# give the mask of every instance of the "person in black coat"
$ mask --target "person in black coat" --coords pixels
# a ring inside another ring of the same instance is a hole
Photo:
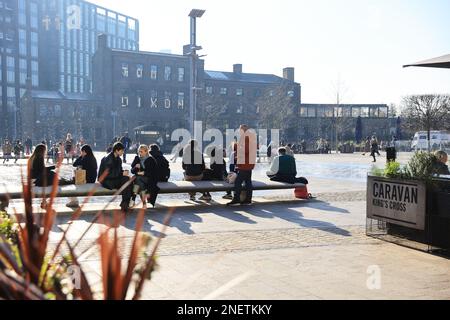
[[[145,145],[141,145],[138,150],[139,154],[140,155],[136,156],[131,166],[132,168],[131,172],[136,175],[135,182],[133,188],[133,193],[132,198],[130,202],[130,207],[134,207],[136,198],[138,193],[140,192],[142,201],[145,208],[146,206],[147,197],[146,193],[149,193],[149,198],[148,200],[154,208],[156,201],[159,190],[160,190],[157,185],[158,179],[158,165],[156,160],[153,156],[149,154],[149,148]]]
[[[120,189],[124,185],[128,183],[130,179],[128,173],[123,171],[121,156],[123,156],[124,150],[124,146],[118,141],[113,147],[113,151],[102,159],[98,175],[100,180],[106,171],[108,172],[101,183],[104,188],[111,190],[116,189]],[[132,194],[132,184],[130,183],[122,192],[122,201],[120,205],[121,208],[124,213],[128,212],[130,201]]]
[[[169,161],[166,159],[160,150],[159,146],[157,144],[154,144],[150,145],[150,155],[156,160],[158,168],[157,173],[158,171],[158,182],[167,182],[169,179],[171,174]]]
[[[92,148],[88,145],[84,145],[81,149],[81,156],[78,158],[76,160],[73,164],[73,166],[78,168],[79,167],[84,170],[86,170],[86,182],[92,184],[90,183],[94,183],[97,179],[97,167],[98,169],[97,161],[93,153]]]

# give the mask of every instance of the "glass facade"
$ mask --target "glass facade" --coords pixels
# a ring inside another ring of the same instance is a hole
[[[56,2],[53,0],[44,0],[42,6],[45,7],[55,6],[56,13],[52,20],[55,31],[59,33],[59,83],[59,89],[64,92],[91,92],[92,85],[91,68],[91,59],[96,50],[97,42],[97,36],[102,33],[108,35],[108,46],[114,49],[120,49],[137,51],[139,47],[138,28],[139,24],[137,20],[81,0],[61,0]]]
[[[301,105],[299,111],[300,117],[317,117],[322,118],[341,117],[348,118],[352,117],[355,118],[359,117],[366,118],[388,118],[388,107],[383,105],[342,105],[338,107],[334,106],[312,105]]]

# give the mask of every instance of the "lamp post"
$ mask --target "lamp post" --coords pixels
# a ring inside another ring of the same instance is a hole
[[[196,19],[202,17],[206,10],[192,9],[189,15],[190,19],[190,42],[189,49],[190,61],[190,114],[189,118],[190,122],[190,131],[192,136],[194,133],[194,125],[196,114],[196,108],[197,98],[196,94],[197,86],[197,70],[196,61],[198,57],[197,54],[197,50],[201,50],[202,48],[196,45]]]

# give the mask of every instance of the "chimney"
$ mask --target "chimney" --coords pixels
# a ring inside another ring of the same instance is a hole
[[[234,64],[233,67],[233,73],[238,75],[242,74],[242,64]]]
[[[295,80],[295,69],[291,67],[288,67],[283,69],[283,78],[290,81],[294,82]]]
[[[98,35],[98,42],[97,49],[103,49],[107,48],[108,44],[107,46],[107,35],[105,34],[102,34]]]

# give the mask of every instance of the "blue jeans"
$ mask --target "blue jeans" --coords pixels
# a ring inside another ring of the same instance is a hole
[[[234,200],[240,202],[240,197],[242,189],[242,183],[245,182],[246,198],[244,201],[251,201],[252,197],[252,171],[238,171],[237,176],[235,182],[235,190]]]

